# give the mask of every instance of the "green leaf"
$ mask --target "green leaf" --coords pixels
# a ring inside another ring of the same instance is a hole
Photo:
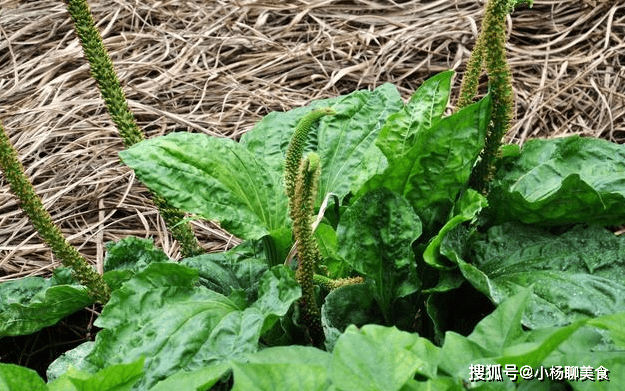
[[[617,225],[625,222],[625,210],[622,206],[625,201],[625,147],[605,140],[575,136],[547,140],[541,139],[530,140],[524,144],[520,157],[506,159],[491,185],[489,202],[495,223],[510,221],[519,221],[532,224],[555,225],[574,223],[609,225]]]
[[[316,151],[322,162],[318,201],[319,205],[327,193],[332,192],[341,199],[348,193],[355,190],[370,177],[378,171],[378,167],[386,164],[384,156],[374,144],[379,132],[389,115],[401,109],[403,104],[397,88],[390,84],[384,84],[373,91],[356,91],[348,95],[328,100],[313,102],[310,106],[293,110],[285,113],[272,113],[267,116],[249,132],[242,137],[241,143],[257,156],[265,158],[272,170],[282,175],[284,158],[291,137],[299,119],[314,108],[328,106],[335,110],[337,114],[322,118],[309,134],[309,143],[304,152]]]
[[[94,375],[87,378],[75,378],[69,375],[69,379],[77,391],[130,391],[143,375],[143,369],[144,360],[140,359],[136,361],[128,364],[115,365],[105,368]]]
[[[200,284],[213,291],[229,296],[236,291],[244,291],[247,302],[251,304],[258,298],[258,287],[260,278],[268,269],[267,264],[261,260],[247,256],[244,251],[242,254],[238,246],[228,251],[220,253],[204,254],[191,258],[183,259],[180,264],[199,270]]]
[[[0,390],[5,391],[22,391],[26,390],[33,391],[47,391],[48,388],[43,380],[34,370],[11,364],[0,363]]]
[[[470,364],[484,364],[489,363],[494,364],[494,358],[503,355],[504,348],[526,340],[522,330],[520,320],[525,310],[530,291],[524,290],[500,304],[495,311],[480,321],[473,331],[468,337],[464,337],[454,332],[448,331],[445,335],[445,342],[442,348],[441,355],[440,368],[451,375],[468,379]]]
[[[487,201],[485,197],[472,189],[467,189],[456,205],[454,215],[441,229],[437,235],[430,241],[423,255],[424,261],[434,268],[445,270],[453,269],[457,266],[444,263],[440,256],[440,246],[447,233],[461,224],[467,221],[474,221],[481,210],[487,206]]]
[[[251,306],[265,316],[265,322],[261,331],[261,334],[268,330],[278,317],[286,314],[291,304],[301,297],[301,288],[299,284],[295,279],[294,273],[287,267],[278,266],[271,269],[262,276],[259,285],[259,299]]]
[[[175,374],[162,381],[158,382],[150,391],[170,391],[174,390],[185,391],[205,391],[209,389],[230,370],[230,364],[219,364],[190,371],[182,371]]]
[[[57,379],[67,371],[72,365],[75,367],[81,367],[84,359],[93,349],[95,342],[91,341],[87,341],[64,353],[52,362],[48,367],[46,371],[46,376],[49,383]],[[65,383],[69,383],[68,378]]]
[[[6,282],[0,283],[0,337],[7,336],[27,335],[55,324],[60,320],[75,312],[88,306],[93,302],[88,293],[87,288],[76,284],[72,280],[68,269],[58,268],[54,277],[47,279],[39,277],[28,277]]]
[[[261,157],[268,165],[272,172],[280,173],[284,173],[284,163],[287,149],[299,120],[311,111],[317,108],[327,107],[331,107],[337,102],[343,99],[350,99],[349,95],[334,98],[312,101],[309,106],[295,108],[285,112],[272,112],[268,114],[249,131],[245,133],[241,136],[240,143],[256,156]],[[311,130],[311,138],[316,138],[317,128],[323,125],[324,121],[334,120],[334,117],[323,117],[319,121]],[[310,147],[307,152],[311,151]],[[363,93],[371,93],[367,91]]]
[[[172,133],[165,136],[143,141],[126,150],[119,152],[123,162],[134,169],[139,179],[151,189],[159,193],[173,205],[188,212],[197,214],[209,219],[220,221],[222,227],[237,236],[246,239],[259,239],[273,231],[288,227],[287,204],[281,173],[273,171],[264,160],[231,139],[210,137],[203,134],[181,133]]]
[[[143,270],[149,264],[153,262],[171,262],[169,258],[161,249],[154,247],[154,243],[152,238],[146,239],[129,236],[122,239],[117,242],[110,242],[106,244],[106,254],[104,262],[104,271],[119,270],[124,269]]]
[[[378,137],[376,144],[384,154],[389,161],[397,160],[399,156],[405,154],[415,143],[418,134],[432,127],[433,123],[438,121],[444,112],[448,103],[451,83],[455,71],[442,72],[426,80],[411,97],[409,102],[398,112],[389,116]]]
[[[339,255],[356,270],[375,282],[374,293],[386,320],[390,322],[394,318],[393,304],[397,298],[406,296],[418,290],[421,285],[416,272],[416,263],[411,245],[421,234],[421,224],[419,218],[405,199],[385,188],[380,188],[364,195],[345,211],[337,228]]]
[[[473,166],[484,145],[484,139],[490,116],[490,94],[479,101],[448,117],[433,119],[431,128],[421,129],[414,137],[414,143],[407,152],[393,159],[389,158],[388,168],[384,172],[373,177],[358,192],[359,196],[370,190],[385,187],[404,196],[411,204],[423,222],[425,232],[445,223],[457,196],[466,186]]]
[[[470,340],[478,344],[486,350],[495,353],[501,354],[506,346],[510,346],[514,343],[519,341],[523,342],[523,330],[521,326],[521,320],[525,310],[530,294],[529,290],[522,290],[520,293],[503,302],[487,317],[480,321],[468,338]]]
[[[539,328],[556,325],[563,325],[587,316],[597,316],[625,311],[625,238],[618,237],[609,231],[596,226],[586,227],[578,226],[559,236],[540,230],[516,224],[507,224],[491,228],[484,239],[469,246],[474,254],[471,265],[458,257],[460,269],[469,282],[489,297],[494,303],[499,303],[526,287],[534,286],[523,324],[531,328]],[[457,248],[446,248],[448,252],[462,252]]]
[[[245,356],[245,360],[236,360],[232,362],[234,381],[233,391],[263,391],[286,390],[318,391],[327,390],[329,385],[328,378],[328,366],[331,356],[327,353],[312,347],[294,346],[268,348],[259,352]]]
[[[395,86],[387,83],[379,87],[372,92],[358,91],[349,95],[350,99],[344,99],[337,102],[332,108],[338,113],[333,116],[333,120],[326,122],[327,126],[321,126],[318,132],[317,150],[322,162],[322,166],[318,196],[319,204],[328,193],[334,193],[341,199],[350,192],[354,192],[386,163],[383,155],[375,144],[379,132],[389,115],[401,109],[403,102]]]
[[[345,330],[350,325],[354,325],[360,327],[366,324],[383,324],[384,320],[374,296],[373,290],[370,284],[355,284],[341,287],[332,291],[326,296],[325,301],[321,309],[322,322],[326,337],[325,346],[328,351],[333,350],[336,340]]]
[[[152,239],[146,239],[129,236],[116,242],[110,242],[106,244],[106,255],[104,261],[104,273],[103,277],[112,290],[119,288],[123,282],[129,279],[137,272],[146,268],[149,263],[156,262],[172,262],[166,254],[160,249],[155,247]]]
[[[272,320],[284,315],[290,306],[301,294],[291,271],[283,267],[277,267],[264,274],[259,285],[259,300],[250,307],[243,309],[224,296],[197,285],[198,271],[177,264],[167,263],[153,263],[135,276],[112,294],[111,299],[96,322],[96,326],[104,328],[97,334],[95,348],[86,358],[82,370],[94,372],[115,364],[128,363],[145,356],[145,375],[134,389],[146,389],[160,381],[181,371],[189,371],[228,360],[242,354],[257,351],[260,334]]]
[[[439,349],[426,339],[397,329],[374,325],[367,325],[359,330],[354,326],[350,326],[339,339],[334,349],[331,370],[331,379],[338,389],[345,391],[394,391],[399,390],[418,372],[429,377],[435,377]]]

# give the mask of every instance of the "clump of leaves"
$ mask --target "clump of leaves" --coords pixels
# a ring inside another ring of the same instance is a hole
[[[624,241],[603,227],[625,223],[620,207],[624,192],[619,176],[625,164],[625,151],[620,145],[577,137],[529,142],[522,148],[507,146],[501,152],[502,158],[477,189],[470,188],[476,168],[486,160],[482,150],[502,124],[502,91],[494,86],[479,102],[472,99],[451,115],[445,115],[454,74],[451,70],[431,77],[404,104],[396,88],[390,84],[321,101],[283,113],[270,113],[239,141],[189,133],[175,133],[138,143],[119,155],[151,189],[177,208],[215,221],[245,242],[224,253],[198,255],[175,263],[145,240],[130,238],[109,246],[104,278],[114,290],[95,325],[102,328],[95,341],[78,346],[49,367],[47,384],[24,368],[0,365],[0,380],[14,388],[15,378],[35,389],[122,389],[207,389],[211,387],[253,390],[295,389],[380,390],[466,389],[511,390],[547,389],[556,383],[520,382],[470,383],[470,364],[550,366],[555,365],[601,365],[610,369],[613,382],[599,384],[609,390],[625,372],[623,321],[625,317]],[[68,289],[69,281],[51,281],[41,288],[41,280],[24,279],[12,285],[28,298],[17,303],[13,294],[0,295],[0,310],[9,313],[3,333],[30,332],[38,326],[36,319],[21,326],[19,320],[36,312],[42,301],[65,308],[47,292]],[[465,337],[452,319],[458,308],[475,308],[476,316],[461,328],[474,331]],[[489,1],[500,23],[516,1]],[[491,315],[482,314],[473,305],[484,297],[498,306]],[[444,299],[457,291],[468,292],[453,303]],[[570,381],[573,390],[587,390],[587,383]],[[488,48],[477,43],[477,56],[488,56]],[[289,262],[296,246],[297,262]]]

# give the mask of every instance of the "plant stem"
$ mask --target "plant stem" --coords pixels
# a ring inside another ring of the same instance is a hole
[[[0,166],[10,185],[11,190],[19,199],[19,206],[26,214],[39,234],[50,248],[56,257],[60,259],[63,265],[72,268],[74,277],[83,285],[89,289],[90,296],[97,302],[105,305],[110,297],[110,289],[99,274],[91,267],[86,259],[66,240],[58,226],[54,224],[50,215],[44,207],[42,201],[37,195],[31,182],[25,173],[16,151],[10,141],[2,126],[0,124]]]
[[[145,139],[144,135],[137,125],[134,116],[128,106],[127,101],[109,55],[104,45],[100,34],[95,25],[94,19],[86,0],[67,0],[68,10],[74,23],[76,33],[82,45],[86,57],[90,65],[91,75],[96,81],[108,111],[119,132],[125,146],[127,148]],[[186,222],[181,222],[185,216],[184,212],[172,207],[163,197],[152,193],[154,202],[174,238],[180,243],[182,256],[189,257],[204,253],[195,236],[190,224]]]

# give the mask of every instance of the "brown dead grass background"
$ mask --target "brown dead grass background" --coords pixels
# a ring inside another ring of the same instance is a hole
[[[151,137],[183,130],[237,138],[270,111],[291,109],[317,99],[374,87],[386,82],[396,83],[405,99],[429,76],[449,68],[457,69],[456,88],[477,34],[484,2],[476,0],[406,1],[357,0],[332,1],[326,0],[216,0],[89,0],[90,5],[140,127]],[[170,257],[179,257],[178,247],[168,235],[143,186],[137,183],[130,169],[119,164],[117,154],[123,147],[91,77],[64,3],[60,0],[14,1],[0,0],[0,118],[47,208],[70,241],[95,264],[103,263],[104,243],[131,235],[152,238]],[[508,139],[517,144],[531,137],[556,137],[574,133],[621,142],[625,139],[625,72],[620,64],[625,62],[625,0],[535,1],[533,10],[520,5],[509,20],[509,56],[516,97],[516,121]],[[58,264],[18,207],[4,179],[0,177],[0,282],[28,275],[48,274]],[[201,243],[209,251],[224,249],[237,241],[210,222],[193,222]]]

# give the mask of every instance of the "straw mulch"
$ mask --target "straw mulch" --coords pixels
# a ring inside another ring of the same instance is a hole
[[[461,74],[477,34],[484,2],[476,0],[437,1],[323,0],[160,0],[89,1],[139,125],[151,137],[182,130],[237,138],[270,111],[291,109],[317,99],[374,87],[386,82],[396,84],[406,100],[425,78],[452,67]],[[16,1],[0,0],[0,118],[45,204],[73,245],[101,268],[105,243],[131,235],[152,238],[170,257],[179,258],[178,246],[168,235],[143,186],[138,183],[130,169],[119,164],[117,153],[123,148],[92,79],[62,0]],[[516,96],[516,122],[508,138],[518,144],[531,137],[556,137],[572,134],[622,141],[625,136],[625,77],[625,0],[535,1],[533,10],[521,5],[509,20],[509,54]],[[0,281],[31,275],[46,275],[58,264],[16,204],[4,179],[0,179]],[[209,251],[222,250],[238,242],[212,222],[192,223],[203,246]]]

